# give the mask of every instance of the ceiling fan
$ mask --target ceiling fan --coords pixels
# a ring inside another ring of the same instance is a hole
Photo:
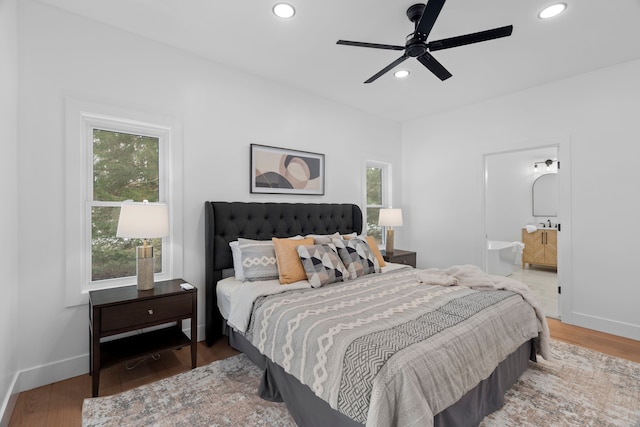
[[[453,75],[429,53],[435,51],[510,36],[513,29],[512,25],[474,33],[428,42],[427,39],[446,0],[428,0],[427,4],[420,3],[410,6],[407,10],[408,19],[415,24],[415,31],[408,35],[404,46],[338,40],[336,44],[363,47],[392,50],[404,50],[403,55],[365,81],[364,83],[371,83],[410,57],[414,57],[435,75],[443,81],[449,78]]]

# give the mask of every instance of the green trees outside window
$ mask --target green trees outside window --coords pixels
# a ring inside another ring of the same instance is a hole
[[[107,130],[93,129],[93,172],[92,176],[93,198],[90,202],[91,216],[91,280],[95,281],[136,275],[136,258],[135,247],[142,242],[136,239],[124,239],[116,237],[116,233],[120,210],[120,203],[126,200],[158,202],[160,195],[159,138]],[[154,246],[156,273],[162,270],[162,239],[151,239],[150,243]]]
[[[366,209],[367,225],[367,235],[374,237],[377,243],[382,244],[382,230],[378,223],[380,209],[384,207],[383,180],[383,169],[379,167],[374,167],[368,166],[366,170],[366,191],[367,205]]]

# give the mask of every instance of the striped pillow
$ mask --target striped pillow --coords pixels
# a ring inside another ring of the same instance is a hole
[[[271,241],[258,241],[240,238],[238,241],[241,254],[241,260],[244,280],[251,281],[258,281],[278,279],[279,275],[277,261],[274,246]]]

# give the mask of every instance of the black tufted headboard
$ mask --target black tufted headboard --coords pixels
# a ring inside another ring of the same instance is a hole
[[[212,345],[223,333],[223,320],[217,307],[216,284],[223,276],[223,271],[234,268],[229,242],[236,240],[240,237],[261,240],[269,240],[273,237],[288,237],[296,235],[319,234],[332,234],[336,232],[347,234],[354,232],[361,234],[363,225],[360,207],[353,204],[283,203],[209,202],[205,202],[206,309],[205,325],[207,345]]]

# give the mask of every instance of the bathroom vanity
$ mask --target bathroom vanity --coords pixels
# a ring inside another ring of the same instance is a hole
[[[522,230],[522,241],[525,245],[522,257],[522,268],[524,269],[526,264],[533,265],[537,265],[557,268],[557,229],[551,228],[541,228],[532,233],[527,232],[524,227]]]

